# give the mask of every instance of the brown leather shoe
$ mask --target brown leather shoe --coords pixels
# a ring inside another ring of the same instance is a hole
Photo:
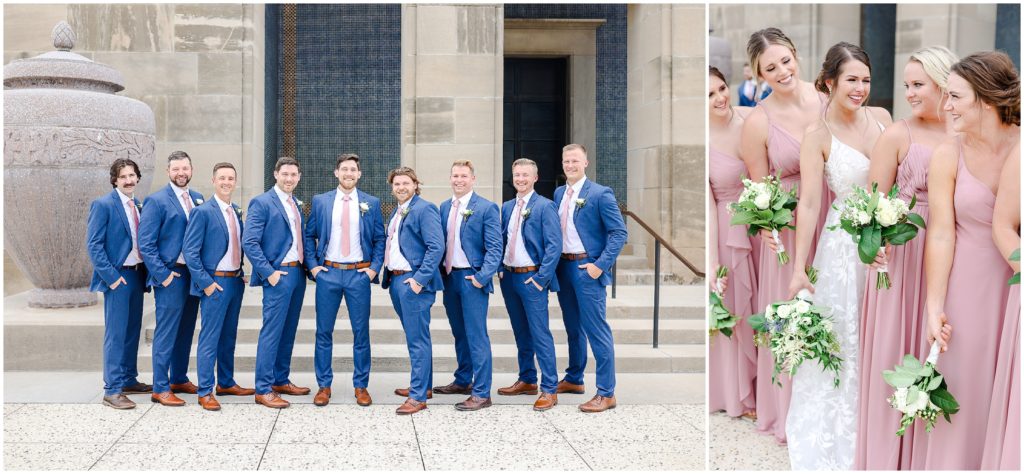
[[[585,394],[585,388],[583,384],[574,384],[567,381],[563,379],[558,384],[556,388],[556,393],[559,394],[563,393],[578,394]]]
[[[615,408],[617,405],[615,397],[606,397],[599,395],[597,395],[589,401],[583,404],[579,405],[579,409],[584,412],[591,413],[601,412],[606,410]]]
[[[396,414],[401,415],[410,415],[419,412],[419,411],[427,409],[427,405],[426,402],[420,402],[415,400],[411,398],[409,398],[396,410]]]
[[[168,391],[168,392],[159,393],[155,393],[151,395],[151,401],[154,403],[159,403],[165,406],[185,406],[185,401],[175,396],[172,392]]]
[[[540,395],[533,405],[533,409],[536,411],[544,411],[548,410],[552,408],[558,404],[557,394],[540,393]]]
[[[366,388],[354,388],[354,395],[358,405],[366,407],[372,405],[372,399]]]
[[[396,395],[409,398],[409,388],[397,388],[393,391]],[[427,399],[432,399],[433,394],[432,390],[428,389],[427,394]]]
[[[153,387],[152,385],[140,382],[123,388],[122,391],[123,394],[137,394],[152,393]]]
[[[137,405],[122,393],[103,397],[103,404],[110,407],[123,410],[126,409],[134,409]]]
[[[299,387],[290,382],[285,385],[279,385],[271,387],[273,391],[279,394],[287,395],[300,396],[309,394],[311,390],[307,387]]]
[[[513,385],[509,387],[499,388],[496,392],[500,395],[508,396],[523,395],[538,395],[538,385],[526,383],[518,379]]]
[[[313,401],[314,405],[319,406],[325,406],[329,403],[331,396],[331,388],[327,387],[328,388],[320,388],[315,396]]]
[[[212,394],[210,395],[202,396],[198,398],[198,402],[201,407],[206,410],[213,411],[218,411],[222,408],[219,403]]]
[[[197,394],[198,388],[195,384],[190,381],[182,384],[170,384],[170,388],[171,392],[176,393]]]
[[[444,386],[433,387],[433,391],[439,394],[458,394],[471,395],[472,391],[472,384],[465,386],[456,384],[454,382]]]
[[[475,396],[471,396],[466,400],[455,405],[455,408],[460,411],[475,411],[492,406],[491,398],[483,398]]]
[[[263,405],[272,408],[277,408],[281,409],[289,407],[290,403],[279,396],[277,392],[271,392],[264,394],[256,394],[254,398],[257,404]]]
[[[244,388],[237,384],[233,386],[228,388],[222,387],[218,385],[216,387],[216,395],[219,396],[249,396],[255,394],[255,389],[248,388]]]

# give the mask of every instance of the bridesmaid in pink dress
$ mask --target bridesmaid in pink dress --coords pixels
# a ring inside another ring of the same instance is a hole
[[[791,40],[778,28],[767,28],[752,34],[746,47],[752,68],[774,91],[753,110],[743,125],[740,153],[751,179],[758,180],[769,174],[781,174],[782,185],[791,188],[800,181],[799,166],[800,138],[807,127],[820,119],[823,102],[822,97],[812,84],[800,80],[796,49]],[[788,376],[781,377],[782,388],[772,383],[773,358],[768,348],[758,348],[756,391],[757,431],[774,436],[779,443],[786,443],[785,426],[791,390]],[[776,246],[769,232],[762,232],[758,260],[755,264],[757,277],[757,294],[755,312],[761,312],[769,303],[785,299],[794,267],[792,263],[780,266],[776,254]],[[794,247],[794,232],[788,229],[781,232],[780,241],[791,255]],[[818,222],[815,241],[827,214],[827,205],[817,217]],[[822,179],[823,196],[830,196],[826,183]]]
[[[998,350],[995,381],[981,466],[982,470],[1020,470],[1020,346],[1019,341],[1020,307],[1020,285],[1011,286]],[[1016,249],[1020,249],[1020,146],[1011,151],[1003,170],[993,216],[993,238],[998,249],[1015,272],[1020,272],[1020,263],[1007,258]]]
[[[731,107],[728,84],[718,68],[710,67],[709,118],[710,129],[709,196],[710,262],[709,273],[715,272],[720,264],[728,269],[728,276],[717,282],[714,277],[708,278],[712,288],[724,286],[723,299],[724,305],[740,318],[731,337],[718,333],[709,343],[709,409],[712,413],[723,410],[730,416],[751,415],[755,409],[754,379],[756,374],[757,355],[753,340],[753,331],[746,319],[754,310],[755,285],[751,247],[751,239],[743,226],[731,226],[728,205],[736,201],[743,189],[741,178],[746,175],[746,168],[738,157],[739,138],[744,118],[752,109],[745,107]]]
[[[953,66],[948,81],[949,95],[944,109],[949,112],[957,138],[942,144],[934,153],[928,179],[930,214],[925,254],[926,282],[927,341],[920,347],[919,357],[927,353],[927,345],[937,339],[943,352],[936,365],[961,406],[950,425],[941,420],[930,435],[924,435],[923,425],[917,424],[910,467],[916,470],[976,470],[980,468],[995,377],[997,353],[1009,291],[1006,281],[1012,274],[992,239],[992,215],[1000,173],[1008,155],[1019,143],[1020,103],[1019,78],[1011,60],[1002,51],[971,54]]]
[[[901,361],[904,354],[914,354],[921,345],[924,323],[921,317],[924,307],[924,264],[925,229],[920,229],[917,237],[906,244],[888,249],[888,258],[880,257],[879,261],[887,267],[893,286],[889,289],[876,290],[877,271],[869,269],[861,315],[859,411],[854,468],[858,470],[896,470],[908,466],[913,427],[902,437],[895,435],[902,414],[890,407],[886,399],[894,392],[881,376],[882,370],[889,370]],[[916,195],[917,203],[914,211],[927,220],[928,212],[927,172],[933,149],[952,135],[943,107],[949,69],[958,59],[946,47],[936,46],[915,51],[904,69],[905,97],[911,107],[912,116],[886,129],[871,152],[869,182],[877,183],[880,191],[887,192],[895,182],[900,188],[899,197],[908,202]]]

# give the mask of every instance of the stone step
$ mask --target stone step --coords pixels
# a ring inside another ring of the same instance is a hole
[[[650,345],[630,344],[617,344],[615,357],[616,371],[624,373],[699,373],[704,371],[704,344],[664,344],[654,349]],[[388,372],[402,372],[410,370],[406,344],[380,344],[371,346],[373,371]],[[492,366],[495,373],[503,372],[514,373],[518,371],[517,350],[515,344],[492,344]],[[454,346],[449,344],[433,344],[433,369],[437,374],[454,371],[457,366]],[[313,372],[314,348],[312,344],[296,344],[293,351],[291,369],[295,372]],[[241,372],[255,371],[256,344],[237,344],[235,354],[235,370]],[[353,371],[352,344],[333,344],[333,367],[335,371],[349,372]],[[139,348],[138,367],[152,367],[151,346],[143,343]],[[568,362],[566,345],[556,345],[557,366],[561,372]],[[195,372],[195,347],[193,345],[190,362],[190,374]],[[593,372],[595,364],[590,353],[586,372]]]
[[[699,320],[668,319],[659,323],[659,342],[663,344],[699,344],[704,342],[706,338],[705,321]],[[613,319],[608,321],[613,333],[615,344],[650,344],[653,338],[652,321],[646,320]],[[374,319],[370,321],[370,344],[405,344],[405,335],[400,322],[396,317],[391,319]],[[515,344],[510,320],[488,320],[488,334],[492,344]],[[253,317],[239,320],[237,343],[256,343],[263,322]],[[443,317],[431,320],[431,339],[434,344],[453,344],[454,340],[448,320]],[[310,318],[300,318],[296,335],[296,343],[315,343],[316,321]],[[336,320],[333,342],[350,344],[353,340],[350,321],[346,318]],[[559,321],[551,321],[550,328],[556,344],[565,344],[567,339],[563,324]],[[145,341],[150,344],[153,340],[154,326],[150,325],[145,332]],[[193,338],[194,345],[198,340],[200,320]]]
[[[619,268],[617,280],[616,284],[620,286],[651,286],[654,282],[654,273],[652,269],[642,268],[644,269],[627,269]],[[667,287],[679,287],[683,282],[679,276],[666,272],[663,270],[661,274],[661,282],[662,286],[661,291],[665,291]]]
[[[620,255],[616,261],[616,266],[618,271],[627,270],[639,270],[650,269],[650,264],[647,258],[643,256],[631,255]]]
[[[606,311],[607,320],[619,319],[640,320],[653,321],[653,305],[624,307],[608,305]],[[700,307],[660,307],[659,312],[659,321],[676,320],[697,320],[704,321],[704,309]],[[240,319],[262,319],[262,304],[259,300],[251,302],[245,301],[240,310]],[[390,304],[384,305],[375,301],[371,308],[370,319],[393,319],[397,317],[394,308]],[[506,307],[490,304],[488,310],[488,321],[507,321],[509,317]],[[308,294],[304,301],[300,315],[301,319],[315,319],[315,298]],[[440,295],[431,309],[431,320],[447,318],[444,306],[440,302]],[[549,319],[561,321],[562,317],[561,309],[555,301],[555,305],[549,305]],[[348,310],[343,301],[338,314],[339,320],[348,318]]]

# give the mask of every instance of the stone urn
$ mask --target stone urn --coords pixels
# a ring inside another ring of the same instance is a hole
[[[12,61],[4,67],[4,248],[35,287],[29,297],[29,306],[45,308],[79,307],[96,304],[98,296],[88,291],[93,268],[86,250],[86,224],[91,201],[110,192],[109,167],[117,158],[130,158],[140,166],[142,177],[138,189],[149,189],[154,166],[155,122],[153,111],[143,102],[116,94],[124,89],[122,75],[112,68],[71,52],[77,36],[63,20],[52,30],[55,50],[33,58]]]

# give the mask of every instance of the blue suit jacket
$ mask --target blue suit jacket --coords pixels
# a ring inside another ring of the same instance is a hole
[[[216,270],[218,264],[228,252],[230,232],[226,224],[219,205],[212,196],[203,204],[194,208],[190,214],[189,223],[185,232],[183,252],[185,260],[192,278],[190,293],[196,296],[203,296],[203,289],[214,283],[213,274]],[[238,228],[240,233],[244,231],[243,223],[240,216],[241,210],[237,204],[232,203],[238,222]],[[244,259],[244,250],[240,249],[242,259]]]
[[[334,189],[328,192],[316,195],[312,198],[312,211],[306,223],[304,233],[304,249],[307,266],[311,268],[323,265],[331,236],[333,211],[338,190]],[[378,275],[373,282],[379,282],[379,273],[383,264],[386,236],[379,199],[357,189],[359,203],[367,203],[368,211],[360,211],[359,222],[360,244],[364,260],[371,262],[371,267]]]
[[[562,245],[560,223],[555,205],[552,201],[536,193],[525,206],[530,213],[523,221],[522,237],[524,245],[531,259],[540,266],[533,279],[541,286],[555,292],[559,291],[559,286],[554,274],[560,258]],[[502,208],[502,249],[507,248],[509,229],[516,204],[516,199],[504,202]]]
[[[465,209],[460,209],[458,219],[463,219],[459,233],[462,248],[470,264],[477,272],[474,277],[488,293],[493,293],[493,277],[500,267],[502,258],[502,245],[499,210],[497,205],[474,192]],[[447,225],[452,206],[452,199],[441,202],[440,212],[444,242],[448,242],[448,232]],[[461,214],[466,210],[473,211],[468,217]],[[441,266],[445,265],[443,257]]]
[[[94,270],[90,285],[90,291],[105,291],[121,277],[120,270],[132,249],[132,238],[128,219],[116,188],[108,194],[94,200],[91,204],[87,222],[87,234],[86,245]],[[135,198],[136,205],[142,205],[139,200]],[[148,284],[143,290],[149,292]]]
[[[182,252],[185,231],[187,224],[186,214],[172,187],[168,185],[147,197],[143,207],[139,230],[138,245],[149,274],[148,284],[152,286],[160,286],[173,271],[172,267]],[[203,195],[189,189],[190,196],[195,207],[202,202]]]
[[[595,260],[594,264],[604,272],[600,278],[600,283],[605,286],[611,283],[610,271],[627,239],[628,233],[612,189],[586,179],[578,196],[573,199],[582,199],[586,201],[581,207],[572,202],[574,223],[586,253]],[[566,186],[557,187],[554,193],[556,208],[560,208],[562,198],[565,194]]]
[[[399,244],[401,253],[409,262],[413,273],[411,277],[428,291],[443,291],[443,282],[439,268],[444,256],[445,245],[438,207],[414,194],[407,208],[408,212],[401,220],[396,230],[399,234]],[[386,288],[390,287],[390,273],[385,272],[381,287]],[[401,208],[396,206],[395,213]],[[394,218],[394,212],[389,219]]]
[[[253,274],[250,280],[250,286],[271,286],[266,279],[275,271],[281,270],[281,265],[292,244],[292,228],[285,209],[275,190],[272,189],[252,199],[249,204],[248,215],[242,238],[242,246],[253,268]],[[306,271],[301,267],[288,267],[283,271]],[[297,200],[293,194],[292,199],[296,201],[296,205],[299,209],[300,224],[304,220]]]

